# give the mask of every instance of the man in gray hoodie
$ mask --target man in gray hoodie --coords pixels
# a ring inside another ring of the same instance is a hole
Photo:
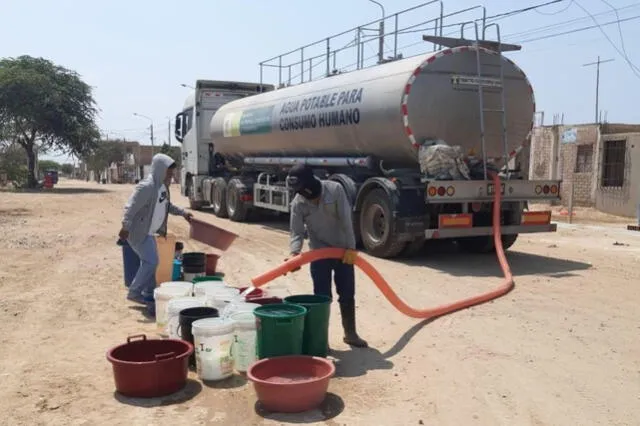
[[[119,233],[120,239],[127,240],[132,249],[137,253],[140,259],[140,266],[130,287],[127,299],[142,304],[152,303],[153,299],[153,294],[156,284],[155,274],[158,263],[157,249],[154,235],[166,236],[168,214],[183,216],[189,222],[193,216],[170,202],[169,186],[171,184],[176,165],[172,158],[160,153],[153,156],[150,175],[140,182],[125,205],[121,229]]]

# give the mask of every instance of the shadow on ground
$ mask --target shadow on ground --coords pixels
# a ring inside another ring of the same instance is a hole
[[[149,408],[162,406],[177,405],[191,400],[201,392],[203,388],[201,383],[195,380],[187,379],[186,386],[181,390],[173,394],[167,396],[156,398],[133,398],[125,396],[117,392],[114,392],[114,397],[118,402],[132,406]]]
[[[326,421],[334,418],[341,414],[344,410],[345,406],[343,399],[338,395],[328,392],[322,404],[316,409],[300,413],[273,413],[266,410],[260,402],[256,402],[255,407],[256,414],[266,419],[288,424],[306,424]]]
[[[107,189],[97,188],[86,188],[82,187],[64,188],[65,187],[57,188],[55,187],[51,189],[44,189],[32,191],[32,190],[22,192],[32,192],[45,195],[50,194],[75,195],[88,194],[96,194],[109,193],[113,191]]]
[[[441,271],[456,277],[469,276],[485,277],[502,276],[502,272],[496,257],[495,253],[481,254],[461,253],[455,243],[439,242],[426,244],[422,252],[410,258],[397,259],[401,262],[410,266],[421,266]],[[557,277],[576,276],[575,272],[589,269],[593,266],[587,263],[521,252],[516,249],[505,252],[514,276],[525,275],[544,275]]]

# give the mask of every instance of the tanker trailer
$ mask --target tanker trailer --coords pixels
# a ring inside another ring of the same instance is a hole
[[[526,203],[531,200],[559,199],[559,181],[529,181],[518,168],[519,153],[532,128],[535,106],[532,87],[522,70],[510,60],[490,48],[462,45],[455,39],[455,47],[276,90],[251,87],[252,96],[237,92],[225,95],[230,101],[220,104],[214,112],[207,111],[204,102],[195,103],[195,121],[204,126],[210,117],[208,136],[199,130],[196,154],[206,167],[189,168],[183,181],[193,205],[212,204],[216,215],[242,222],[254,208],[287,213],[293,194],[286,184],[286,173],[293,164],[303,162],[313,166],[318,177],[341,183],[353,205],[353,219],[359,241],[367,252],[380,257],[392,257],[421,248],[425,239],[454,238],[463,249],[475,252],[493,251],[491,217],[494,186],[486,174],[492,170],[499,171],[502,178],[503,244],[506,249],[514,243],[519,233],[552,232],[557,228],[550,221],[550,212],[525,212]],[[189,132],[187,123],[183,153],[189,159],[193,152],[185,152]]]

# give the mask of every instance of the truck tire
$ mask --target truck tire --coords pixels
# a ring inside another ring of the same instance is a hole
[[[408,243],[402,253],[403,256],[410,257],[417,255],[421,252],[425,245],[425,238],[418,238]]]
[[[213,207],[214,213],[217,217],[221,218],[225,218],[228,216],[226,200],[226,196],[227,182],[222,178],[217,178],[212,182],[211,193],[211,203]]]
[[[396,236],[392,233],[393,227],[393,213],[391,207],[391,203],[385,191],[381,189],[375,189],[367,194],[362,206],[360,213],[360,233],[364,248],[375,257],[388,258],[394,257],[401,253],[406,246],[406,242],[398,240]]]
[[[241,200],[242,190],[244,186],[240,180],[235,177],[228,182],[226,192],[226,205],[229,219],[236,222],[244,222],[247,218],[249,211],[249,209],[246,204]]]
[[[464,251],[470,253],[482,254],[485,253],[491,253],[495,252],[495,246],[493,236],[479,236],[477,237],[473,237],[461,238],[457,240],[458,246]],[[517,240],[518,234],[501,235],[503,248],[505,251],[512,247]]]

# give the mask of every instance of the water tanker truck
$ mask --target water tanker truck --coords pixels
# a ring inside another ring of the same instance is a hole
[[[464,251],[487,252],[494,250],[491,226],[493,191],[502,191],[502,238],[505,249],[511,247],[520,233],[555,232],[550,213],[528,211],[528,202],[559,199],[559,181],[528,181],[526,171],[520,170],[520,154],[532,130],[535,105],[533,90],[523,70],[497,50],[495,43],[440,38],[441,50],[282,88],[259,83],[199,80],[176,119],[176,138],[182,145],[182,191],[194,209],[211,205],[216,216],[244,222],[252,211],[266,210],[287,213],[294,194],[285,181],[288,170],[299,161],[311,165],[319,178],[340,182],[352,204],[353,220],[360,246],[371,255],[388,258],[419,250],[429,239],[454,239]],[[493,171],[500,174],[502,185],[496,189],[490,178]]]

